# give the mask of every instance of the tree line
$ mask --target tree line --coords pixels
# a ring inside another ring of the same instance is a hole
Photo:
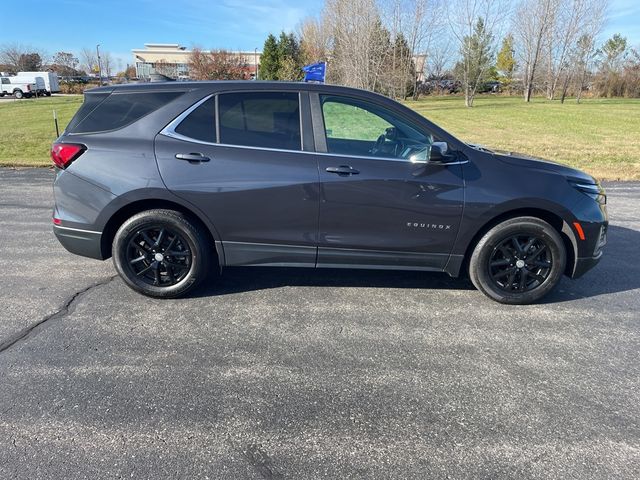
[[[121,65],[117,66],[113,56],[107,51],[100,52],[100,63],[95,49],[85,47],[80,49],[77,55],[71,52],[60,51],[50,56],[43,50],[27,45],[13,43],[0,46],[0,71],[15,75],[18,71],[39,71],[48,70],[56,72],[61,76],[70,77],[82,77],[91,74],[97,74],[101,68],[103,77],[111,77],[117,74],[129,78],[135,77],[135,68],[128,66],[124,70]]]
[[[478,92],[491,82],[503,91],[521,95],[526,102],[534,95],[542,95],[551,100],[575,96],[579,101],[585,90],[596,96],[640,96],[640,57],[637,48],[632,48],[620,34],[601,42],[600,36],[606,20],[607,0],[523,0],[516,2],[502,0],[326,0],[320,15],[305,19],[294,34],[270,35],[265,42],[260,70],[260,79],[297,80],[301,77],[300,67],[307,63],[327,61],[327,82],[376,91],[399,99],[436,90],[463,92],[466,106],[472,106]]]

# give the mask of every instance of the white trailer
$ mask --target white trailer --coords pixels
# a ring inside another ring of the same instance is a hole
[[[22,77],[27,77],[32,78],[31,82],[36,83],[36,78],[39,77],[43,78],[45,85],[45,91],[42,93],[49,96],[53,93],[60,92],[58,74],[54,72],[18,72],[17,76]]]

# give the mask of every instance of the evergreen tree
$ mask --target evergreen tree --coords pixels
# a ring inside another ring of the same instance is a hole
[[[506,89],[510,89],[513,81],[513,75],[516,65],[514,54],[513,41],[513,36],[509,33],[503,40],[501,48],[497,56],[496,67],[497,71],[497,78],[503,85]]]
[[[462,81],[465,94],[465,106],[472,107],[477,90],[480,85],[486,78],[493,59],[491,48],[493,37],[491,33],[487,30],[484,20],[480,17],[476,24],[472,35],[464,37],[460,51],[462,58],[461,66],[462,68]]]
[[[259,67],[259,80],[278,80],[278,71],[280,67],[280,52],[277,39],[273,34],[269,34],[264,45]]]
[[[287,34],[282,31],[278,40],[277,47],[279,64],[277,72],[277,76],[279,80],[294,81],[298,81],[303,78],[301,54],[301,50],[300,45],[296,37],[293,33]]]

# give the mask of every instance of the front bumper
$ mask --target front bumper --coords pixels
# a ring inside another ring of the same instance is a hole
[[[93,231],[54,225],[53,227],[54,233],[58,240],[63,246],[67,250],[72,253],[78,255],[103,260],[104,258],[101,249],[101,239],[102,233]]]
[[[602,256],[602,251],[598,256],[594,257],[589,257],[577,258],[571,278],[579,278],[587,272],[598,264]]]

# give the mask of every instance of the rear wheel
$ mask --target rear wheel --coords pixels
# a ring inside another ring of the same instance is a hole
[[[13,93],[13,94],[16,99],[20,99],[24,96],[22,91],[20,90],[15,90]]]
[[[473,284],[486,295],[499,302],[510,304],[527,304],[535,302],[550,292],[558,283],[565,269],[566,261],[566,253],[564,244],[560,235],[553,227],[543,220],[533,217],[521,217],[508,220],[495,226],[484,235],[475,248],[470,261],[469,272]]]
[[[176,211],[159,209],[142,212],[128,219],[116,233],[112,248],[112,257],[117,271],[129,287],[145,295],[158,298],[173,298],[185,295],[199,285],[213,270],[213,259],[212,248],[202,228],[185,215]]]

